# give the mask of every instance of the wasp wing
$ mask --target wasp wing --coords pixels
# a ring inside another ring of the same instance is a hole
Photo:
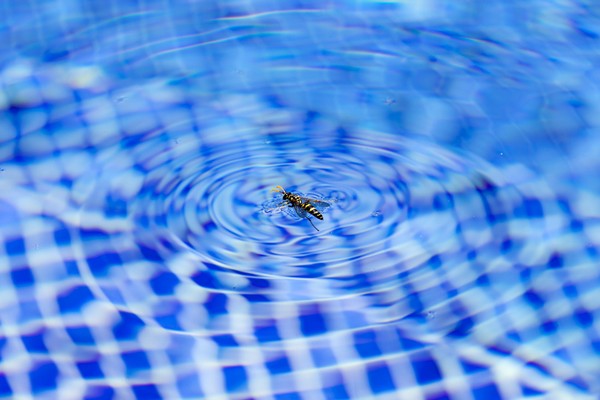
[[[307,203],[307,202],[314,206],[318,211],[323,212],[328,208],[331,206],[331,202],[327,200],[323,199],[319,199],[312,197],[304,196],[300,196],[302,200],[303,203]]]
[[[294,210],[298,217],[303,218],[308,218],[308,215],[306,210],[299,206],[293,206]]]
[[[280,213],[286,211],[288,208],[288,204],[287,202],[280,199],[274,198],[276,199],[272,199],[265,202],[261,205],[261,211],[267,214],[273,213],[274,214]]]
[[[332,205],[328,202],[324,200],[321,200],[309,198],[305,198],[304,200],[309,202],[318,210],[322,212],[326,209]]]
[[[263,203],[262,208],[262,212],[269,214],[273,213],[274,214],[280,213],[282,212],[292,217],[308,218],[306,210],[299,206],[294,205],[288,201],[280,198],[275,198]]]

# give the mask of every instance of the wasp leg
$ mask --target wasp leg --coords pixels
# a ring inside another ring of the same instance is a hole
[[[314,228],[318,231],[320,230],[317,228],[316,227],[313,223],[309,217],[306,217]]]

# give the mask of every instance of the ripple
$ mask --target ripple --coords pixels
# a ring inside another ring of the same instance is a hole
[[[265,141],[239,127],[235,137],[218,118],[200,121],[206,129],[221,133],[219,140],[190,131],[167,129],[151,131],[127,143],[107,148],[103,166],[84,178],[93,189],[83,203],[80,236],[87,272],[110,301],[154,320],[167,329],[200,331],[212,325],[210,312],[190,326],[172,322],[189,307],[208,307],[214,293],[225,296],[226,301],[243,301],[269,308],[288,301],[326,301],[347,298],[361,298],[377,310],[367,323],[398,321],[413,315],[424,316],[435,329],[451,326],[450,317],[426,318],[436,306],[450,302],[460,292],[476,284],[489,269],[481,264],[501,256],[506,245],[506,221],[522,196],[497,170],[466,154],[458,154],[426,142],[420,142],[378,132],[334,128],[319,135],[305,133],[289,121],[290,133],[268,134]],[[320,231],[291,213],[265,211],[265,205],[276,203],[279,195],[269,190],[276,185],[333,201],[322,221],[315,221]],[[170,323],[160,319],[169,303]],[[290,113],[290,121],[301,124],[298,113]]]
[[[73,257],[86,284],[109,304],[170,331],[194,335],[260,331],[275,318],[319,306],[329,310],[337,325],[330,330],[351,330],[392,322],[413,337],[433,334],[456,335],[468,331],[471,319],[521,296],[528,288],[517,279],[529,266],[560,258],[552,253],[552,242],[539,243],[539,232],[561,231],[567,224],[553,190],[538,183],[528,187],[531,176],[521,168],[500,172],[474,156],[445,149],[426,141],[409,140],[398,134],[344,128],[314,112],[284,107],[272,101],[246,95],[189,100],[171,86],[156,84],[112,92],[102,77],[94,95],[81,92],[80,112],[48,114],[48,124],[89,127],[82,136],[75,128],[69,139],[57,134],[44,153],[24,153],[22,169],[47,176],[47,182],[66,181],[72,191],[51,191],[51,202],[32,193],[19,196],[18,209],[33,211],[48,203],[49,212],[73,228]],[[323,221],[314,221],[320,231],[290,212],[265,212],[280,196],[270,191],[275,185],[332,201]],[[46,73],[50,82],[79,72],[56,69]],[[16,165],[9,164],[3,175],[25,180],[29,173],[19,173]],[[34,132],[27,135],[33,141],[47,136],[46,132]],[[47,187],[38,183],[36,192],[47,193]],[[8,186],[7,204],[15,189]],[[79,71],[84,82],[90,71]],[[93,142],[94,153],[85,147]]]

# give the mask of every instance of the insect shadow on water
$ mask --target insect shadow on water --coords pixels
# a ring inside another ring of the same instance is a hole
[[[263,208],[266,212],[271,212],[275,210],[280,210],[290,208],[292,207],[298,217],[307,219],[314,228],[319,231],[310,218],[309,214],[320,220],[324,219],[320,211],[323,211],[332,204],[328,201],[314,198],[301,195],[297,193],[287,192],[282,186],[277,186],[271,191],[282,193],[282,198],[275,203]]]

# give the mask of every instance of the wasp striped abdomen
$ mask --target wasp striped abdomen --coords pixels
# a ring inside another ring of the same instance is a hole
[[[302,204],[302,206],[303,208],[312,215],[319,219],[319,220],[323,220],[323,217],[321,213],[309,202],[306,202]]]

